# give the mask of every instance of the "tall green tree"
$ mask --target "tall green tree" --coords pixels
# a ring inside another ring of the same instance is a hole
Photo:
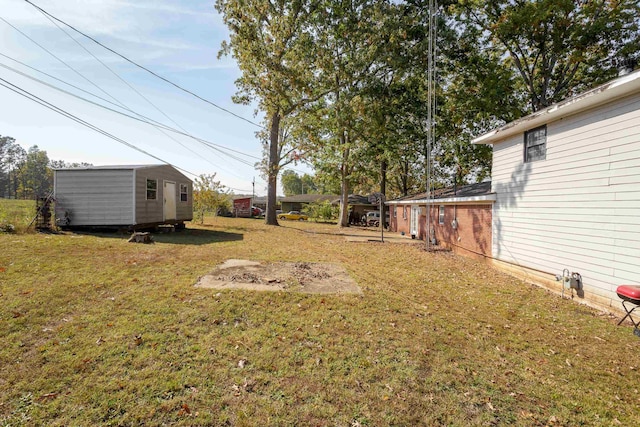
[[[26,159],[27,153],[12,137],[5,136],[5,137],[0,136],[0,196],[10,198],[18,198],[18,177]]]
[[[49,159],[46,152],[33,145],[28,151],[23,166],[20,168],[18,178],[18,191],[22,199],[29,199],[45,196],[51,192],[53,187],[53,173],[49,166]]]
[[[341,209],[338,224],[342,226],[348,226],[348,196],[361,166],[360,160],[366,151],[365,143],[366,117],[362,114],[366,101],[362,95],[361,90],[373,76],[387,72],[385,67],[380,66],[386,40],[388,18],[390,14],[390,2],[383,0],[343,0],[338,2],[326,0],[321,2],[315,22],[318,29],[316,33],[318,52],[315,59],[319,82],[325,87],[333,87],[326,100],[319,141],[321,150],[315,151],[316,163],[328,163],[332,169],[339,172],[341,187]]]
[[[276,203],[277,178],[280,171],[282,135],[280,131],[281,121],[306,104],[320,97],[313,82],[314,69],[308,65],[314,49],[314,34],[310,24],[310,18],[317,6],[317,2],[309,0],[276,1],[266,0],[216,0],[216,7],[230,31],[230,40],[222,45],[221,54],[230,54],[235,58],[242,73],[236,84],[239,91],[234,101],[245,103],[256,101],[259,107],[265,114],[265,121],[268,132],[268,153],[266,163],[267,180],[268,184],[266,223],[272,225],[278,225],[275,211]]]
[[[640,50],[640,4],[635,0],[517,0],[462,0],[452,5],[459,25],[477,34],[476,44],[484,50],[495,51],[520,79],[522,95],[527,101],[529,111],[537,111],[563,99],[611,79],[617,72],[615,60],[637,55]]]
[[[281,178],[281,182],[285,196],[289,196],[301,194],[315,194],[319,192],[312,176],[306,173],[301,176],[291,169],[283,171]]]
[[[302,194],[301,191],[301,180],[298,174],[291,170],[285,170],[282,174],[281,179],[281,183],[285,196],[290,196],[298,194]]]

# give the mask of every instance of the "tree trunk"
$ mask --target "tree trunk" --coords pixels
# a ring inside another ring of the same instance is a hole
[[[408,161],[404,161],[403,165],[402,184],[402,192],[403,196],[408,196],[408,181],[409,167],[409,163]]]
[[[387,161],[382,159],[380,173],[381,178],[380,183],[380,191],[381,193],[386,195],[387,170]]]
[[[348,196],[350,191],[349,186],[348,180],[344,172],[342,173],[341,192],[340,218],[339,225],[341,227],[349,227],[348,214]],[[343,172],[346,166],[347,165],[343,165]]]
[[[348,183],[349,176],[349,148],[345,146],[347,142],[344,130],[341,130],[340,135],[340,146],[343,147],[343,156],[341,168],[341,199],[339,225],[341,227],[349,227],[348,214],[348,210],[349,182]]]
[[[267,202],[265,218],[265,223],[268,225],[279,225],[276,217],[277,191],[277,178],[279,171],[279,127],[281,118],[279,112],[274,112],[271,118],[271,123],[269,147],[268,174],[268,185]]]

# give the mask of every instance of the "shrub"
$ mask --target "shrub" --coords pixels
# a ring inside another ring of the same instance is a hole
[[[305,210],[305,213],[311,218],[315,220],[324,221],[328,221],[336,219],[338,217],[339,207],[333,206],[328,200],[323,202],[316,202],[309,204]]]

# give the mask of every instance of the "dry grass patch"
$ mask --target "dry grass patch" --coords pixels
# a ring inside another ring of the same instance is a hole
[[[346,293],[360,293],[360,289],[343,267],[328,263],[289,262],[269,263],[263,263],[247,260],[230,259],[219,265],[215,271],[200,278],[195,286],[200,288],[217,289],[237,289],[257,291],[293,291],[306,293],[323,294]]]
[[[614,319],[505,276],[477,262],[443,253],[431,254],[411,245],[346,243],[334,227],[302,223],[273,228],[254,220],[215,218],[206,225],[178,233],[154,236],[155,245],[134,245],[117,235],[0,235],[0,255],[0,425],[274,425],[373,425],[635,425],[640,417],[638,375],[640,342],[627,327],[616,327]],[[265,263],[330,263],[344,266],[362,290],[362,294],[319,295],[288,292],[217,291],[193,287],[196,280],[227,259],[249,259]]]

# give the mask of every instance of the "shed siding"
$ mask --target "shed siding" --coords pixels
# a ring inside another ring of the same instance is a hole
[[[523,163],[523,134],[509,138],[494,145],[492,177],[492,191],[498,195],[493,208],[493,254],[497,259],[554,274],[559,273],[565,268],[582,275],[586,299],[591,295],[600,301],[605,300],[610,304],[620,305],[615,290],[618,285],[629,282],[640,283],[640,270],[637,265],[640,251],[640,93],[606,105],[547,124],[547,149],[546,160]]]
[[[133,170],[58,170],[56,174],[55,184],[56,214],[58,218],[63,218],[65,211],[69,212],[71,217],[71,225],[78,226],[107,225],[119,225],[130,224],[133,218],[132,187]]]
[[[136,220],[134,225],[160,223],[164,221],[163,200],[165,196],[163,193],[164,189],[163,182],[166,181],[175,182],[176,194],[172,195],[176,200],[176,220],[181,221],[188,221],[192,220],[192,196],[193,194],[191,181],[184,175],[168,165],[162,165],[160,166],[153,166],[137,169],[135,174],[136,186],[136,193],[135,197],[136,203]],[[146,179],[154,179],[158,181],[157,194],[156,200],[146,200]],[[186,202],[180,200],[180,184],[186,184],[188,190]]]

